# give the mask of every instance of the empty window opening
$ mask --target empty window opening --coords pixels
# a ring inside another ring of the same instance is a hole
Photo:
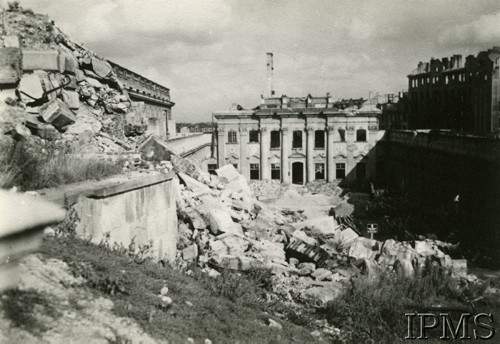
[[[281,165],[278,163],[273,163],[275,164],[271,164],[271,179],[276,180],[280,180],[281,178]]]
[[[341,142],[345,142],[345,129],[341,128],[338,129],[339,137],[339,138]]]
[[[235,169],[238,169],[238,164],[236,163],[234,163],[232,164]]]
[[[216,174],[215,170],[217,169],[217,164],[207,164],[207,169],[209,173],[210,174],[216,175],[214,174]]]
[[[237,135],[236,131],[232,130],[228,132],[228,143],[237,143]]]
[[[258,130],[250,130],[249,133],[249,142],[252,143],[258,143],[259,141],[259,134]]]
[[[325,178],[325,164],[323,163],[316,163],[315,166],[315,180],[324,180]]]
[[[260,178],[260,167],[258,163],[254,163],[256,164],[250,164],[250,179],[253,180],[259,180]]]
[[[322,130],[316,130],[315,133],[315,148],[325,148],[325,132]]]
[[[336,179],[340,180],[345,178],[345,163],[336,163]]]
[[[302,148],[302,131],[294,131],[293,134],[293,140],[292,147],[295,148]]]
[[[270,148],[273,149],[279,149],[280,147],[280,132],[278,131],[271,131],[271,137]]]
[[[365,179],[366,175],[366,163],[364,162],[359,162],[356,166],[356,176],[357,180],[361,181],[361,180]]]
[[[364,129],[358,129],[356,132],[356,141],[361,142],[365,142],[367,139],[366,130]]]

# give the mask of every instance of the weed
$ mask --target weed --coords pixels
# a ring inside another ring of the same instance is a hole
[[[84,157],[73,155],[71,151],[65,146],[59,143],[48,142],[43,146],[37,145],[30,141],[20,141],[15,143],[12,147],[1,147],[0,152],[0,187],[6,188],[17,186],[24,190],[35,190],[48,187],[54,187],[71,183],[88,180],[99,180],[108,176],[117,174],[122,171],[122,161],[111,161],[103,160],[93,157]]]

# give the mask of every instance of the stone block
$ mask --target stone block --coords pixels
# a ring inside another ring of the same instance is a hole
[[[20,40],[18,35],[8,35],[10,36],[5,36],[3,39],[4,47],[9,48],[20,48]]]
[[[236,170],[232,164],[228,164],[223,166],[215,171],[219,177],[227,178],[228,183],[237,179],[241,176],[237,170]]]
[[[47,140],[48,141],[53,141],[61,138],[61,135],[57,129],[52,126],[53,125],[47,124],[42,123],[38,125],[38,128],[36,134],[37,135],[43,139]]]
[[[301,296],[303,300],[317,307],[322,307],[326,306],[329,302],[333,301],[342,294],[343,288],[341,284],[337,282],[331,282],[320,287],[313,287],[306,290]]]
[[[314,245],[312,246],[318,245],[318,241],[316,239],[309,236],[303,231],[301,230],[297,230],[292,233],[292,236],[305,242],[310,245]]]
[[[231,233],[236,234],[243,235],[243,231],[240,224],[234,223],[229,213],[228,213],[221,209],[211,209],[209,212],[210,229],[214,234],[225,233]]]
[[[11,84],[16,84],[20,80],[21,76],[21,50],[18,48],[0,48],[0,85]]]
[[[264,267],[264,264],[256,259],[244,256],[234,256],[227,255],[223,256],[217,256],[212,258],[211,262],[217,266],[222,268],[226,268],[231,270],[244,271],[248,271],[252,269]]]
[[[30,103],[43,97],[44,92],[40,78],[35,74],[29,74],[27,75],[23,75],[19,84],[18,89],[22,101],[26,103]]]
[[[195,244],[193,244],[187,247],[182,250],[182,256],[185,261],[191,261],[196,260],[196,259],[198,256],[198,246]]]
[[[313,263],[301,263],[298,265],[299,273],[302,276],[306,276],[311,274],[315,271],[316,267],[317,266]]]
[[[44,121],[51,124],[56,128],[61,129],[66,126],[75,122],[76,119],[74,114],[64,102],[59,99],[55,99],[43,105],[40,109],[40,113]]]
[[[53,71],[59,71],[59,52],[55,50],[46,50],[42,51],[28,50],[23,50],[22,56],[22,66],[23,70],[28,71],[38,70]]]
[[[95,88],[100,89],[103,87],[103,84],[94,78],[88,77],[85,78],[85,79],[91,86]]]
[[[77,59],[71,54],[69,53],[65,55],[65,60],[64,62],[65,66],[64,71],[67,73],[74,74],[72,75],[76,74],[76,73],[78,69],[79,68]]]
[[[249,245],[248,241],[239,237],[232,236],[219,240],[214,240],[210,241],[210,247],[213,254],[220,256],[228,255],[233,256],[243,256],[245,252]]]
[[[377,241],[368,239],[363,237],[358,237],[360,238],[355,239],[349,250],[349,256],[358,259],[363,258],[370,259],[374,259],[379,252],[379,246]]]
[[[62,95],[63,101],[67,104],[69,108],[73,110],[77,110],[80,108],[80,104],[79,95],[76,91],[66,90],[62,90]]]
[[[92,68],[95,74],[100,77],[102,78],[106,78],[107,77],[111,74],[112,70],[112,69],[111,65],[107,62],[96,58],[93,58],[91,64],[92,64]]]
[[[314,261],[317,266],[321,267],[326,265],[330,257],[328,253],[319,247],[310,245],[299,239],[292,237],[286,249],[289,254],[293,256],[295,255],[299,257],[306,257],[310,260]]]
[[[183,212],[188,219],[194,229],[202,230],[207,228],[208,226],[207,222],[205,220],[201,214],[197,210],[190,207],[189,208],[183,209]]]
[[[329,270],[323,268],[319,268],[312,273],[311,274],[312,277],[319,281],[322,281],[327,279],[333,275],[333,273]]]

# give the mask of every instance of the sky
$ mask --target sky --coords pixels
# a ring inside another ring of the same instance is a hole
[[[179,122],[211,121],[211,112],[228,110],[233,102],[251,109],[260,103],[260,95],[266,93],[266,52],[274,52],[274,88],[277,95],[300,96],[324,96],[329,91],[334,99],[368,97],[369,92],[396,93],[407,88],[407,76],[419,62],[459,54],[466,56],[495,46],[500,46],[500,0],[492,0],[242,0],[21,0],[21,6],[50,16],[60,28],[74,40],[101,55],[171,89],[174,119]]]

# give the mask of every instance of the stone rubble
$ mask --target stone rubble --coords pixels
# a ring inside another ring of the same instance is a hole
[[[375,279],[383,269],[389,269],[409,276],[416,273],[429,258],[448,268],[455,267],[457,276],[464,276],[465,261],[455,262],[438,247],[445,245],[429,239],[412,242],[399,242],[392,240],[381,242],[360,236],[351,228],[344,226],[335,226],[333,221],[328,223],[329,228],[301,227],[300,223],[306,219],[302,211],[286,209],[276,209],[258,200],[253,193],[256,189],[263,199],[292,191],[283,186],[275,189],[264,197],[264,188],[255,183],[248,184],[232,165],[223,166],[216,171],[217,176],[208,174],[194,161],[173,155],[171,161],[180,181],[180,191],[178,208],[180,221],[179,232],[180,236],[178,262],[180,266],[190,263],[195,263],[210,276],[216,278],[222,269],[244,272],[257,268],[268,268],[275,276],[272,296],[288,302],[301,302],[313,307],[322,307],[339,296],[346,289],[352,277],[362,274]],[[317,183],[304,188],[304,192],[340,192],[337,186]],[[265,181],[263,185],[275,185]]]

